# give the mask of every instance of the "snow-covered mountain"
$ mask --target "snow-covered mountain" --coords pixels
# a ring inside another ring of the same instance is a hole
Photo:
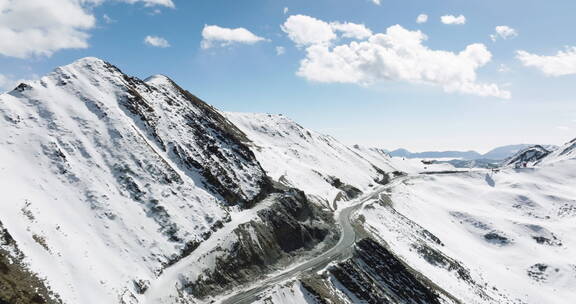
[[[541,161],[544,164],[549,164],[568,160],[572,160],[576,159],[576,138],[555,150],[546,157]]]
[[[520,144],[516,145],[510,145],[498,147],[493,149],[486,153],[481,156],[486,159],[499,160],[503,160],[508,158],[516,154],[520,151],[527,148],[534,146],[536,146],[533,144]]]
[[[126,76],[113,66],[99,59],[85,58],[70,65],[62,67],[37,81],[22,84],[12,91],[0,96],[0,182],[3,190],[0,218],[1,225],[17,243],[31,269],[47,280],[49,286],[67,303],[112,303],[131,292],[133,281],[149,280],[189,251],[231,218],[224,205],[250,204],[269,193],[270,181],[245,143],[246,139],[243,134],[214,109],[180,88],[165,77],[155,75],[146,82]]]
[[[517,153],[508,159],[502,165],[506,167],[511,167],[520,168],[525,167],[532,166],[538,163],[552,152],[544,147],[539,145],[528,147],[521,150]]]
[[[312,199],[323,205],[331,207],[335,201],[343,198],[348,191],[349,196],[367,191],[379,183],[386,183],[389,177],[388,173],[395,171],[386,153],[382,150],[365,148],[359,146],[349,147],[339,142],[331,136],[325,135],[306,129],[282,115],[239,113],[225,113],[226,117],[235,124],[250,138],[253,151],[267,173],[274,180],[280,181],[286,185],[303,190]]]

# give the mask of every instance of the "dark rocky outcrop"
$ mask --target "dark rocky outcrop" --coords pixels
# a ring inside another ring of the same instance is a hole
[[[155,143],[176,164],[194,180],[201,176],[203,186],[222,197],[230,205],[241,205],[248,208],[271,192],[272,188],[271,183],[248,146],[249,141],[245,134],[236,127],[214,108],[181,87],[165,76],[156,76],[160,82],[147,82],[126,75],[112,64],[99,60],[87,60],[79,60],[75,65],[86,71],[93,71],[118,86],[123,93],[117,96],[117,101],[126,114],[133,119],[138,131],[148,140]],[[102,107],[97,100],[84,100],[95,108]],[[57,69],[60,78],[66,78],[66,72]],[[100,108],[101,116],[106,117],[106,111]],[[73,80],[62,84],[74,86]],[[251,184],[250,188],[245,186]]]
[[[217,259],[215,272],[205,272],[197,282],[187,282],[184,286],[186,291],[195,297],[200,298],[217,294],[232,287],[247,283],[262,276],[273,269],[278,263],[289,262],[292,258],[306,254],[304,250],[310,250],[323,241],[337,237],[332,217],[308,201],[304,193],[293,189],[279,195],[272,207],[258,211],[259,220],[246,223],[239,226],[234,232],[238,237],[238,241],[234,243],[231,250]]]
[[[508,159],[504,162],[504,166],[519,168],[525,167],[528,165],[532,165],[536,164],[547,156],[552,152],[545,148],[539,145],[534,145],[536,146],[529,147],[520,151],[516,154]]]
[[[353,258],[329,268],[329,272],[355,297],[367,303],[418,303],[425,304],[440,303],[439,298],[434,289],[427,285],[413,274],[406,266],[384,247],[368,237],[356,243]]]
[[[57,297],[45,284],[39,277],[28,269],[24,261],[25,256],[19,249],[15,241],[0,221],[0,304],[51,304],[62,303]]]

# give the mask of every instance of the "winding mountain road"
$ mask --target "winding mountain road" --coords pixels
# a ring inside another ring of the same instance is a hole
[[[351,253],[351,249],[356,240],[356,233],[352,224],[351,219],[352,214],[356,211],[366,202],[371,200],[378,199],[381,193],[397,184],[406,178],[399,178],[392,180],[389,184],[380,187],[372,192],[357,199],[351,202],[351,205],[343,209],[338,216],[338,223],[341,229],[341,237],[336,245],[320,255],[295,267],[258,282],[258,286],[236,293],[221,301],[220,304],[245,304],[252,303],[258,299],[258,294],[275,284],[296,276],[302,273],[319,271],[333,261],[344,258]]]

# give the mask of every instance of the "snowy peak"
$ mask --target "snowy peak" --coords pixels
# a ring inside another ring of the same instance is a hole
[[[510,145],[498,147],[493,149],[486,153],[481,156],[486,159],[499,160],[504,160],[508,158],[513,156],[522,150],[536,145],[534,144],[520,144],[516,145]]]
[[[124,119],[129,119],[137,129],[170,159],[189,175],[200,175],[205,186],[222,196],[227,203],[231,204],[252,202],[269,188],[267,178],[251,151],[244,144],[247,140],[244,134],[233,125],[214,108],[180,87],[167,77],[158,75],[149,78],[147,82],[123,74],[117,67],[97,58],[88,57],[59,68],[39,81],[21,87],[15,95],[39,100],[46,99],[46,103],[57,103],[63,109],[83,105],[93,110],[100,119],[110,119],[109,111],[119,115]],[[71,95],[75,98],[50,98],[60,94]],[[71,101],[81,101],[75,104]]]
[[[174,86],[174,81],[167,76],[161,74],[157,74],[149,77],[144,80],[144,82],[151,86],[158,87]]]
[[[538,163],[552,152],[540,145],[534,145],[536,146],[529,147],[522,150],[507,160],[504,164],[504,166],[509,167],[513,167],[520,168],[534,165]]]
[[[58,292],[64,303],[118,303],[118,294],[124,294],[132,300],[122,299],[122,303],[133,303],[139,288],[133,289],[135,282],[151,281],[168,267],[184,257],[232,219],[226,204],[250,207],[271,191],[271,182],[250,149],[246,136],[215,109],[166,78],[154,77],[148,83],[126,75],[115,66],[97,58],[84,58],[58,69],[41,79],[21,84],[14,90],[0,96],[0,184],[3,188],[0,225],[8,231],[26,257],[24,262]],[[90,274],[79,279],[77,274]],[[117,290],[121,285],[126,291]]]

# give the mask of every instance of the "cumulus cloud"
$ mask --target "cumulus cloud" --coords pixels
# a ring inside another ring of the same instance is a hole
[[[337,37],[333,30],[332,26],[328,23],[312,17],[303,15],[291,15],[281,27],[284,32],[288,34],[288,37],[298,45],[303,46],[314,44],[327,43],[334,39],[338,38]]]
[[[95,27],[96,19],[88,7],[98,6],[107,0],[0,0],[0,55],[19,58],[28,58],[34,56],[49,56],[60,49],[75,49],[88,48],[89,30]],[[147,6],[160,5],[170,7],[175,7],[171,0],[122,0],[123,2],[132,3],[142,2]]]
[[[490,36],[493,42],[497,40],[497,38],[505,39],[512,38],[518,36],[518,32],[514,29],[508,26],[504,25],[500,26],[496,26],[495,29],[495,33]]]
[[[355,39],[364,39],[373,35],[372,31],[362,24],[358,24],[349,22],[334,22],[330,23],[305,15],[291,15],[281,27],[284,32],[287,33],[289,38],[299,46],[306,46],[314,44],[328,44],[339,37]]]
[[[372,36],[372,31],[362,24],[358,24],[346,22],[346,23],[333,22],[329,24],[332,28],[334,30],[342,33],[342,37],[348,38],[363,39],[367,38]]]
[[[420,24],[426,23],[428,20],[428,15],[426,14],[421,14],[417,16],[416,22]]]
[[[289,12],[289,8],[288,7],[284,7],[283,9],[283,13],[286,14]]]
[[[281,46],[278,46],[274,49],[276,50],[276,54],[279,56],[285,54],[285,48]]]
[[[254,34],[248,30],[244,28],[233,28],[235,29],[221,27],[216,25],[205,25],[202,34],[203,39],[201,42],[201,48],[206,49],[216,46],[225,46],[233,44],[254,44],[261,41],[267,40]]]
[[[158,5],[159,6],[163,6],[171,8],[174,8],[175,6],[172,0],[119,0],[125,2],[132,4],[140,2],[149,7]]]
[[[524,66],[537,68],[547,76],[560,76],[576,74],[576,47],[568,47],[563,51],[559,51],[554,55],[550,55],[550,56],[533,54],[522,50],[517,51],[517,58],[521,61]]]
[[[36,55],[42,55],[49,56],[57,50],[71,48],[84,48],[88,47],[87,41],[90,35],[85,31],[95,26],[95,18],[82,7],[77,1],[69,0],[53,0],[49,1],[41,0],[0,0],[0,54],[11,57],[24,58]]]
[[[381,0],[371,0],[371,2],[377,5],[380,5],[381,4]]]
[[[144,43],[151,46],[155,47],[164,48],[170,47],[170,46],[169,42],[165,39],[161,37],[157,36],[146,36],[144,40]]]
[[[452,25],[458,25],[465,24],[466,22],[466,17],[462,15],[457,16],[451,15],[443,15],[445,16],[441,16],[441,22],[445,24]]]
[[[315,25],[311,28],[320,28],[321,34],[310,32],[311,27],[306,27],[289,19],[282,28],[297,45],[306,46],[306,56],[301,62],[297,75],[311,81],[327,83],[347,83],[367,85],[382,81],[399,81],[435,85],[441,87],[446,91],[502,98],[510,98],[510,92],[502,89],[497,84],[477,82],[477,70],[491,61],[492,55],[483,44],[471,44],[458,53],[440,50],[433,50],[422,44],[427,38],[421,31],[411,31],[397,25],[388,28],[385,33],[373,34],[364,40],[332,45],[337,38],[334,31],[330,32],[330,24],[314,18],[301,16],[296,19]]]

